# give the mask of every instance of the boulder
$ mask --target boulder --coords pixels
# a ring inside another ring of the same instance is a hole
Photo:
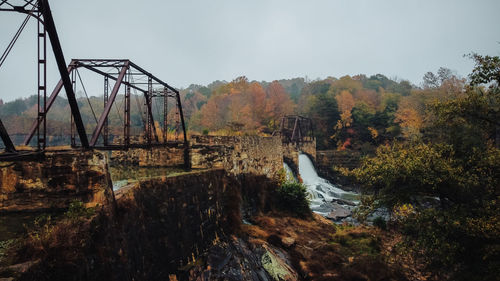
[[[335,221],[351,216],[351,211],[348,209],[336,203],[332,203],[333,209],[326,217]]]
[[[266,245],[263,245],[265,251],[261,258],[262,265],[268,274],[276,281],[282,281],[284,280],[286,281],[299,280],[297,272],[288,265],[285,260],[272,249]]]

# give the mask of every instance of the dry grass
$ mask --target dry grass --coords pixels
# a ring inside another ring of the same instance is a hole
[[[292,263],[306,279],[315,280],[405,280],[405,278],[386,262],[380,250],[381,243],[376,229],[364,227],[338,226],[326,219],[316,214],[313,215],[313,219],[302,219],[285,216],[281,214],[275,214],[268,216],[259,216],[254,218],[255,225],[244,225],[241,231],[248,236],[249,242],[259,244],[265,241],[283,249],[290,254]]]

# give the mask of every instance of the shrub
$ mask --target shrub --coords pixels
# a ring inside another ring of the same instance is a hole
[[[281,210],[289,212],[299,217],[307,217],[311,215],[311,210],[309,206],[309,202],[307,196],[307,190],[304,184],[293,181],[288,181],[281,184],[277,189],[278,200],[278,205]]]
[[[286,183],[288,178],[287,176],[287,172],[284,168],[280,168],[282,169],[278,170],[274,177],[274,179],[278,182],[280,186]]]

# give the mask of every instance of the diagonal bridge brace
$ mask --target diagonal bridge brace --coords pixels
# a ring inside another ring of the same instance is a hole
[[[16,152],[15,146],[14,145],[8,134],[6,129],[3,124],[1,120],[0,121],[0,136],[5,146],[6,153],[7,152]]]
[[[146,118],[143,119],[144,125],[146,144],[141,144],[149,146],[160,144],[152,108],[153,98],[164,98],[164,133],[164,143],[167,143],[166,134],[167,125],[166,112],[166,98],[173,98],[179,111],[180,125],[184,135],[184,143],[187,144],[187,139],[183,114],[179,91],[169,85],[127,59],[73,59],[66,69],[68,75],[81,68],[91,71],[105,78],[105,89],[108,82],[114,79],[115,83],[108,98],[106,90],[103,97],[105,98],[103,112],[98,118],[96,126],[89,143],[89,148],[108,149],[127,149],[134,145],[142,145],[140,144],[130,144],[130,89],[134,89],[140,92],[144,95],[146,110]],[[107,137],[107,123],[112,107],[116,102],[121,85],[125,86],[124,134],[125,142],[123,146],[117,145],[108,145],[106,141]],[[57,96],[64,86],[62,78],[54,89],[47,102],[46,113],[52,106]],[[45,120],[46,116],[44,114],[40,119],[34,121],[30,133],[25,139],[25,144],[28,145],[35,134],[40,124]],[[141,76],[141,79],[148,78],[148,82],[134,81],[133,76]],[[104,139],[104,146],[98,146],[98,140],[101,135]],[[115,69],[115,71],[104,71],[104,69]],[[154,89],[154,85],[163,87]]]
[[[94,147],[103,128],[115,99],[121,84],[124,78],[129,66],[128,62],[127,60],[121,70],[112,91],[108,101],[105,107],[103,112],[100,117],[96,128],[94,132],[90,142],[90,146]]]
[[[164,143],[167,144],[167,98],[175,98],[180,122],[176,121],[177,131],[181,124],[184,137],[184,144],[188,144],[183,113],[179,91],[133,63],[126,59],[93,59],[73,60],[67,67],[48,0],[0,0],[0,12],[14,12],[26,14],[38,20],[38,115],[23,143],[29,145],[34,135],[38,133],[38,148],[44,151],[46,143],[46,129],[47,113],[54,103],[60,91],[64,88],[66,93],[72,116],[83,148],[95,148],[100,134],[103,134],[104,142],[104,149],[113,149],[113,145],[107,146],[107,120],[109,112],[121,84],[126,86],[125,100],[130,99],[130,88],[137,90],[144,94],[147,117],[143,120],[148,146],[159,144],[158,136],[152,108],[153,98],[163,98],[164,102]],[[82,67],[104,76],[106,86],[109,80],[116,80],[112,95],[113,101],[108,101],[107,90],[105,90],[105,114],[101,115],[97,126],[92,135],[91,144],[89,143],[76,97],[70,75],[75,70]],[[46,34],[49,37],[61,79],[54,89],[47,101],[46,96]],[[144,89],[141,85],[147,83],[134,82],[133,75],[141,75],[148,78],[148,88]],[[127,140],[130,136],[130,111],[126,111],[126,121],[124,135]],[[122,72],[125,65],[127,65],[125,73],[119,77],[113,76],[121,74],[101,71],[100,68],[113,68]],[[1,130],[3,140],[7,140],[9,137],[6,130]],[[164,87],[160,93],[153,89],[153,85]],[[130,143],[126,142],[124,148],[130,147]],[[128,110],[130,110],[130,100],[128,100]],[[14,147],[9,147],[10,151]],[[128,81],[131,77],[132,81]]]
[[[45,92],[46,86],[44,82],[41,86],[40,79],[45,80],[46,74],[45,65],[41,74],[40,64],[46,65],[45,51],[45,47],[41,48],[45,43],[40,43],[40,37],[45,42],[45,34],[48,34],[54,55],[61,78],[61,85],[65,90],[81,143],[84,148],[89,148],[88,141],[84,125],[80,113],[76,99],[68,73],[66,64],[63,52],[48,0],[30,0],[18,1],[0,0],[0,11],[23,13],[35,17],[44,28],[38,31],[38,53],[43,52],[43,58],[39,58],[38,62],[39,66],[39,72],[38,76],[39,82],[38,88],[40,100],[40,91]],[[39,110],[37,119],[36,130],[41,124],[41,120],[45,120],[47,109],[44,103],[44,108],[40,112],[40,101],[39,103]],[[45,126],[43,129],[44,146],[45,148]],[[32,139],[32,133],[27,138]],[[45,99],[45,93],[42,98]]]

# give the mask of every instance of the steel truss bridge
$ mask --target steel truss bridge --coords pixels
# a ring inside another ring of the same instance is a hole
[[[38,54],[37,65],[38,71],[37,88],[38,94],[37,105],[38,109],[36,118],[24,141],[24,145],[29,145],[36,136],[37,151],[45,151],[47,144],[47,114],[60,92],[64,87],[71,111],[71,146],[76,147],[81,147],[85,149],[127,149],[133,147],[150,147],[156,145],[165,145],[168,141],[168,127],[174,127],[175,142],[181,142],[187,145],[187,138],[179,91],[127,59],[73,59],[67,66],[48,0],[0,0],[0,12],[12,12],[26,14],[26,18],[0,58],[1,67],[31,17],[37,19],[37,38]],[[89,139],[82,118],[75,94],[78,79],[85,89],[78,70],[86,70],[102,76],[103,82],[103,106],[102,113],[98,118],[92,108],[97,123]],[[144,108],[141,112],[144,132],[142,141],[133,143],[130,134],[131,90],[142,95],[144,100]],[[119,144],[111,143],[108,125],[108,117],[113,105],[119,106],[115,103],[119,90],[123,89],[124,101],[122,105],[123,119],[123,135]],[[47,36],[48,36],[60,76],[60,80],[54,88],[49,96],[47,96]],[[15,147],[4,125],[0,119],[0,136],[5,146],[5,153],[10,157],[17,152]],[[155,120],[152,107],[153,100],[164,105],[159,120]],[[175,115],[174,120],[168,120],[168,105],[170,100],[175,106]],[[183,141],[179,140],[182,131]],[[163,135],[160,140],[158,131]],[[160,128],[156,128],[157,124],[161,124]]]
[[[312,119],[297,115],[290,115],[282,117],[280,128],[280,133],[283,143],[301,143],[312,142],[314,141],[313,126]]]

